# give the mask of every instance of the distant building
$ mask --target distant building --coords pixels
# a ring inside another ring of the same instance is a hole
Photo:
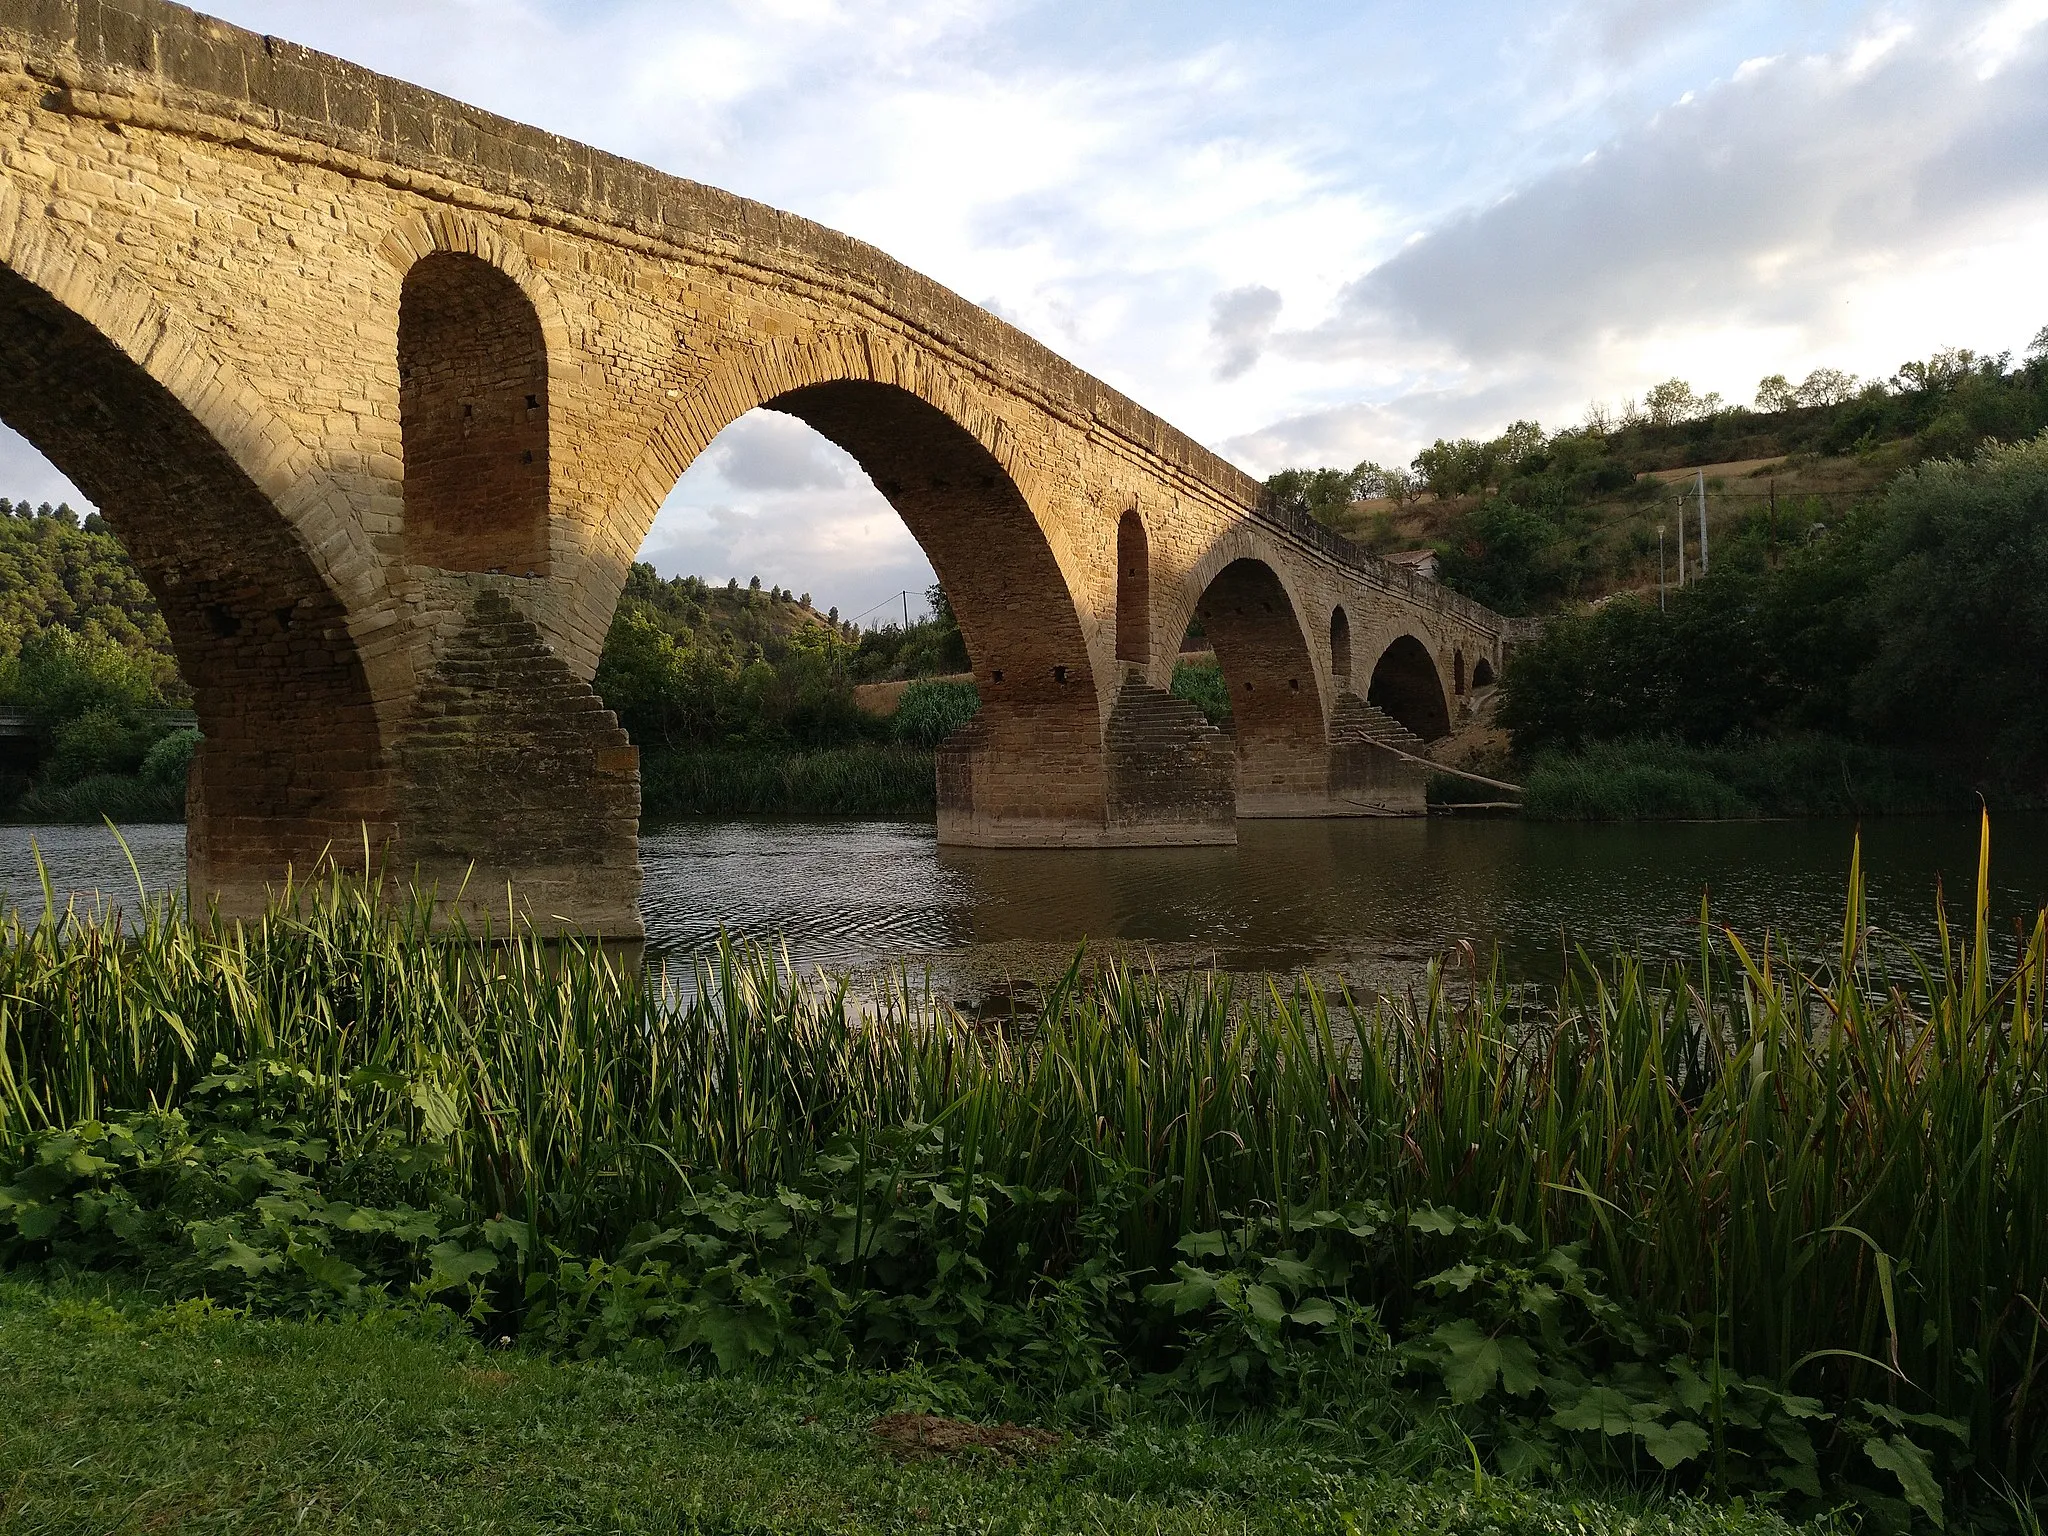
[[[1423,578],[1434,581],[1438,578],[1439,568],[1437,553],[1429,548],[1390,553],[1382,557],[1390,564],[1407,568]]]

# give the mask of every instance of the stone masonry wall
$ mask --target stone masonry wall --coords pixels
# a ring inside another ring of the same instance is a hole
[[[1238,744],[1252,799],[1299,814],[1328,811],[1328,724],[1338,700],[1329,619],[1345,608],[1357,678],[1404,634],[1424,648],[1448,695],[1456,653],[1500,665],[1504,623],[1483,609],[1262,510],[1250,479],[1020,333],[862,243],[725,193],[679,180],[157,0],[0,0],[0,342],[53,382],[41,395],[0,385],[0,411],[104,503],[163,600],[209,738],[194,796],[194,882],[241,903],[310,849],[369,836],[558,890],[565,918],[632,923],[618,799],[632,779],[588,748],[595,821],[567,798],[482,820],[474,805],[504,765],[483,752],[474,794],[416,741],[452,655],[478,668],[476,593],[493,590],[577,688],[591,677],[627,567],[675,480],[723,427],[758,405],[791,411],[854,453],[926,548],[960,615],[985,709],[943,756],[941,836],[960,842],[1084,842],[1174,836],[1175,775],[1204,783],[1212,746],[1190,738],[1140,773],[1110,744],[1127,668],[1118,662],[1119,519],[1139,518],[1147,562],[1144,615],[1125,614],[1123,644],[1146,687],[1164,689],[1186,623],[1229,565],[1249,559],[1268,572],[1293,624],[1224,659],[1235,688],[1278,677],[1287,705]],[[506,738],[541,751],[518,662]],[[409,312],[431,332],[475,343],[439,353],[415,344]],[[567,874],[570,858],[594,857],[604,891]]]

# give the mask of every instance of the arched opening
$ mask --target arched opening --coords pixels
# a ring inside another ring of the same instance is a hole
[[[896,385],[846,379],[786,390],[732,421],[693,458],[646,537],[643,556],[669,578],[706,577],[712,590],[693,584],[691,601],[710,612],[749,595],[764,617],[830,627],[867,661],[867,642],[847,626],[924,629],[927,586],[939,589],[929,610],[950,636],[943,667],[936,649],[913,669],[861,675],[862,682],[948,672],[964,662],[975,688],[973,716],[939,744],[940,837],[947,842],[1075,841],[1100,830],[1103,818],[1102,724],[1093,668],[1071,590],[1033,511],[1001,462],[969,431],[922,397]],[[793,616],[788,594],[804,593],[808,617]],[[899,699],[868,696],[870,704],[893,710]],[[775,640],[760,636],[773,665]]]
[[[1125,511],[1119,519],[1117,545],[1116,658],[1142,666],[1150,662],[1150,636],[1149,551],[1146,530],[1136,507]]]
[[[1495,679],[1494,671],[1490,661],[1482,656],[1475,662],[1472,675],[1472,685],[1474,689],[1484,688],[1492,685]]]
[[[1439,672],[1425,645],[1412,635],[1402,635],[1389,645],[1374,667],[1366,701],[1392,717],[1425,743],[1448,734],[1450,727],[1449,711]]]
[[[547,573],[549,490],[547,358],[537,311],[513,279],[476,256],[437,251],[414,264],[404,279],[397,333],[404,472],[404,550],[408,563],[452,571],[539,575]]]
[[[383,843],[391,830],[388,791],[374,706],[342,605],[319,574],[298,534],[207,427],[162,385],[86,319],[13,271],[0,269],[0,415],[90,499],[132,558],[162,613],[203,734],[189,779],[187,858],[194,898],[220,895],[228,911],[250,912],[289,864],[306,870],[324,849]]]
[[[1454,649],[1454,693],[1458,696],[1463,696],[1466,691],[1466,665],[1462,649]]]
[[[1330,622],[1330,642],[1333,673],[1340,685],[1348,686],[1351,677],[1352,665],[1350,628],[1346,611],[1340,606],[1333,610]]]
[[[1229,564],[1215,577],[1196,604],[1196,615],[1213,647],[1229,694],[1238,765],[1238,815],[1245,816],[1315,813],[1326,793],[1328,770],[1327,738],[1309,644],[1291,599],[1274,571],[1262,561],[1242,558]]]

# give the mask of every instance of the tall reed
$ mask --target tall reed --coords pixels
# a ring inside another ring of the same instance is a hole
[[[0,936],[0,1172],[39,1134],[125,1109],[178,1105],[220,1060],[288,1059],[321,1083],[337,1157],[393,1131],[446,1140],[469,1209],[522,1222],[533,1253],[617,1254],[709,1187],[773,1195],[835,1160],[944,1170],[954,1199],[994,1201],[981,1261],[1029,1278],[1073,1253],[1076,1212],[1108,1212],[1130,1271],[1166,1275],[1189,1237],[1259,1213],[1284,1222],[1361,1198],[1509,1221],[1545,1243],[1580,1242],[1619,1292],[1694,1354],[1802,1391],[1873,1400],[1967,1421],[1978,1462],[2017,1476],[2048,1453],[2040,1374],[2048,1340],[2048,914],[2036,917],[2010,967],[1995,965],[1982,868],[1970,927],[1897,976],[1877,968],[1853,867],[1839,951],[1811,965],[1703,924],[1699,960],[1653,973],[1629,956],[1582,964],[1558,992],[1538,1000],[1475,962],[1434,969],[1413,997],[1358,1006],[1303,986],[1074,966],[1028,1016],[995,1029],[905,990],[856,1008],[838,983],[796,978],[761,951],[729,947],[704,963],[687,1003],[651,972],[578,945],[429,933],[426,904],[392,907],[365,880],[331,869],[250,926],[156,910],[137,921],[13,921]],[[1377,1278],[1394,1312],[1419,1274]]]

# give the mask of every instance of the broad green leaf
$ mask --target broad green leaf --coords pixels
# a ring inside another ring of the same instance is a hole
[[[1537,1357],[1529,1344],[1519,1339],[1507,1338],[1499,1341],[1500,1369],[1501,1384],[1505,1391],[1515,1396],[1526,1396],[1537,1390],[1542,1380]]]
[[[1906,1501],[1926,1513],[1938,1529],[1945,1528],[1942,1491],[1934,1476],[1926,1451],[1902,1434],[1894,1434],[1886,1440],[1873,1436],[1864,1441],[1865,1454],[1874,1465],[1893,1474],[1899,1482]]]
[[[1246,1300],[1255,1316],[1262,1322],[1270,1326],[1278,1326],[1287,1315],[1287,1310],[1277,1291],[1262,1283],[1255,1283],[1245,1288]]]
[[[1636,1432],[1651,1456],[1668,1471],[1704,1453],[1710,1444],[1706,1431],[1696,1423],[1684,1421],[1668,1426],[1653,1421],[1636,1425]]]
[[[427,1294],[467,1285],[470,1280],[496,1270],[499,1255],[490,1248],[466,1249],[458,1242],[450,1240],[439,1243],[428,1251],[433,1268],[420,1287]]]
[[[1502,1376],[1504,1363],[1502,1343],[1487,1335],[1472,1319],[1459,1319],[1435,1329],[1432,1338],[1447,1351],[1448,1358],[1441,1368],[1442,1377],[1455,1402],[1468,1403],[1482,1398]]]
[[[1317,1298],[1307,1301],[1291,1313],[1293,1322],[1309,1326],[1331,1327],[1335,1325],[1337,1315],[1334,1307],[1328,1299]]]
[[[1569,1407],[1559,1410],[1552,1415],[1553,1422],[1566,1429],[1595,1431],[1612,1436],[1632,1434],[1638,1427],[1635,1406],[1627,1396],[1611,1387],[1597,1386],[1591,1388]]]

